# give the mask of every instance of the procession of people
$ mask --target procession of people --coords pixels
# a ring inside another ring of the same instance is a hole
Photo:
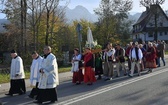
[[[95,72],[95,76],[97,76],[97,80],[104,78],[105,81],[114,79],[113,78],[121,77],[121,73],[120,73],[122,69],[124,70],[122,74],[125,76],[133,77],[135,73],[133,72],[137,72],[139,77],[140,75],[141,77],[141,72],[145,71],[145,69],[147,73],[151,73],[153,69],[153,68],[160,67],[160,58],[162,61],[164,67],[166,64],[164,58],[165,45],[159,40],[158,39],[158,43],[154,42],[150,42],[144,43],[146,42],[141,43],[135,42],[130,42],[125,48],[123,47],[119,44],[112,45],[112,43],[108,43],[106,44],[106,48],[104,49],[100,52],[95,53],[90,52],[90,54],[92,53],[92,57],[91,57],[94,61],[94,65],[90,67],[93,68],[89,74],[90,75],[92,75],[91,78],[93,78],[93,77],[93,74],[91,73]],[[78,60],[78,62],[84,62],[83,68],[80,63],[80,67],[76,68],[79,70],[80,70],[80,75],[84,75],[84,78],[89,77],[88,75],[89,70],[86,69],[85,65],[87,61],[86,61],[83,59],[81,58],[85,57],[86,54],[80,54],[80,56],[81,60]],[[114,73],[114,66],[116,69],[116,73]],[[89,47],[85,48],[90,50],[90,49]],[[83,82],[86,83],[85,78]],[[84,72],[82,72],[82,67],[83,69]],[[92,84],[95,80],[90,83]],[[81,83],[83,81],[80,81],[80,85]],[[79,63],[76,64],[79,65]],[[74,71],[73,74],[75,73]],[[73,78],[74,80],[74,75]],[[127,64],[126,63],[127,60]]]
[[[130,42],[125,48],[118,44],[107,43],[105,49],[103,49],[99,52],[93,53],[90,47],[85,47],[84,53],[80,53],[78,48],[74,48],[74,53],[71,62],[72,66],[71,71],[73,74],[72,83],[79,85],[82,83],[89,85],[93,85],[97,80],[104,79],[104,81],[112,80],[121,76],[133,77],[135,70],[138,74],[138,76],[141,76],[141,72],[146,70],[147,73],[150,73],[154,70],[152,69],[161,66],[160,58],[162,61],[164,66],[166,65],[164,57],[165,45],[159,40],[158,43],[154,42],[142,43],[134,42]],[[57,60],[55,56],[51,51],[52,51],[50,46],[45,46],[43,51],[45,52],[42,58],[36,51],[32,52],[32,63],[30,69],[30,82],[32,89],[28,96],[31,98],[36,100],[35,103],[49,102],[53,103],[58,100],[57,93],[57,86],[59,85],[58,68]],[[15,94],[21,95],[26,93],[25,83],[24,78],[25,80],[24,68],[22,59],[15,50],[11,50],[11,55],[12,59],[10,73],[10,87],[9,91],[6,95],[12,96]],[[122,74],[121,72],[122,68],[124,70]],[[126,63],[128,63],[128,67],[127,68]]]

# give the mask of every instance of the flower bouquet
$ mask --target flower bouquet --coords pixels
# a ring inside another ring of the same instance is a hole
[[[102,46],[100,45],[96,45],[92,48],[94,49],[91,49],[92,53],[97,53],[102,51]]]

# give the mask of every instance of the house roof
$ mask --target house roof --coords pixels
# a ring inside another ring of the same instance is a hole
[[[142,21],[147,17],[148,13],[146,10],[145,12],[143,12],[135,24],[138,24],[142,22],[140,21]]]
[[[146,11],[143,12],[137,21],[133,26],[135,26],[139,24],[140,26],[141,24],[141,28],[137,30],[139,31],[137,32],[147,31],[149,31],[145,29],[146,24],[147,24],[151,17],[154,13],[153,11],[156,7],[157,8],[162,12],[159,12],[163,14],[163,17],[164,15],[168,22],[168,17],[167,16],[163,10],[160,6],[161,5],[151,5],[150,8],[147,8]],[[133,33],[135,33],[134,31]]]

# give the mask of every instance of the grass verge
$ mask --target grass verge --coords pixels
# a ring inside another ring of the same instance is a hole
[[[168,51],[165,51],[165,54],[168,55]]]
[[[9,82],[10,80],[9,74],[5,74],[1,73],[0,76],[0,84]],[[71,67],[69,66],[67,67],[59,67],[59,68],[58,72],[61,73],[66,72],[70,72]],[[30,72],[27,70],[25,70],[25,75],[27,80],[30,76]]]

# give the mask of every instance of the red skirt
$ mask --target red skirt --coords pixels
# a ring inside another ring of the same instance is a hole
[[[83,74],[81,69],[77,72],[73,72],[73,77],[72,82],[74,83],[79,82],[80,84],[83,80]]]
[[[95,73],[92,69],[91,67],[85,67],[84,78],[84,82],[86,83],[91,82],[91,83],[96,81],[95,74]]]
[[[146,61],[146,68],[156,68],[157,66],[156,65],[156,61]]]

